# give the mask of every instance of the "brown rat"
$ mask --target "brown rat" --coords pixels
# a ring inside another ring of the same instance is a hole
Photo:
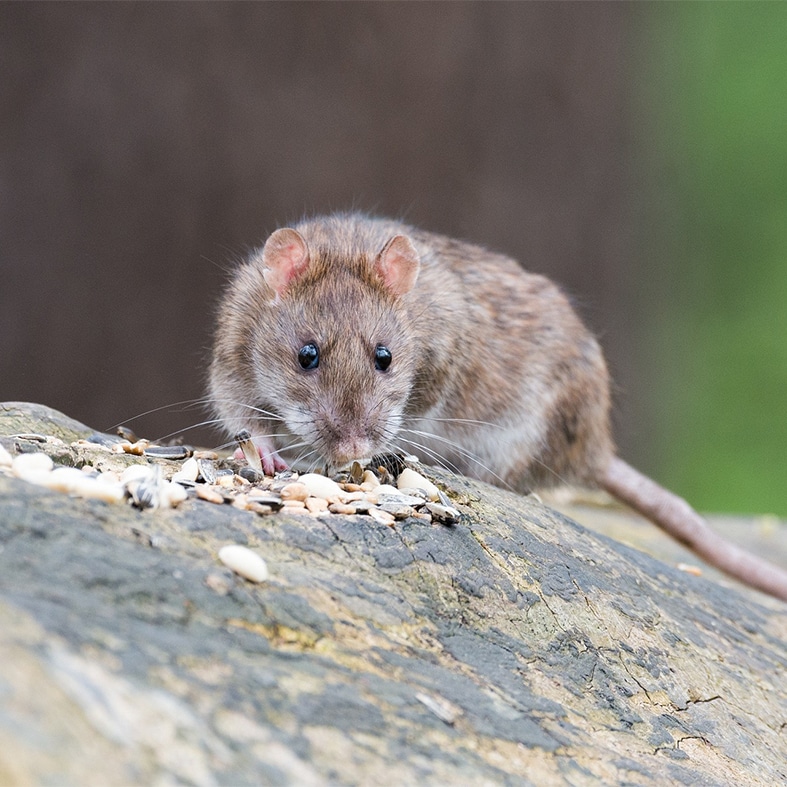
[[[684,501],[637,472],[616,456],[609,423],[609,377],[601,349],[558,287],[544,277],[524,271],[515,261],[476,246],[386,220],[353,213],[311,219],[273,233],[259,252],[239,268],[222,301],[210,375],[210,396],[218,415],[230,434],[247,428],[254,437],[266,472],[282,469],[295,460],[339,466],[352,459],[399,449],[485,480],[522,491],[564,482],[601,486],[647,516],[710,563],[757,588],[787,600],[787,574],[719,538]]]

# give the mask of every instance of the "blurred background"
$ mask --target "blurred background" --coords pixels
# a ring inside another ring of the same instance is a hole
[[[216,301],[229,269],[271,231],[308,213],[356,207],[487,245],[562,283],[604,345],[615,381],[615,428],[621,455],[704,510],[787,513],[787,309],[787,6],[782,4],[454,3],[287,3],[163,4],[3,3],[0,17],[0,399],[43,402],[101,430],[126,420],[142,436],[157,438],[203,420],[204,412],[176,404],[203,396]],[[203,429],[184,435],[189,443],[216,444],[221,436]]]

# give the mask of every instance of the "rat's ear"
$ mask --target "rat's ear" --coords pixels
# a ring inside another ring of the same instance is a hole
[[[277,296],[282,295],[289,285],[307,270],[309,263],[309,255],[308,248],[304,239],[295,229],[285,228],[274,231],[266,242],[262,252],[263,276],[267,284],[273,289]]]
[[[387,242],[377,257],[374,263],[374,269],[381,278],[388,289],[397,296],[403,295],[411,290],[415,284],[420,268],[420,260],[417,252],[409,238],[403,235],[396,235]]]

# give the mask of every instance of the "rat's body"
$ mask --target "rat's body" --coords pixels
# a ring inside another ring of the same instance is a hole
[[[337,464],[399,448],[474,476],[522,491],[566,481],[602,486],[644,513],[717,566],[769,592],[787,599],[787,576],[763,577],[760,563],[740,566],[741,554],[727,555],[726,547],[684,502],[646,479],[616,457],[609,429],[609,378],[601,350],[559,289],[546,278],[525,272],[515,261],[481,248],[389,221],[351,213],[310,220],[272,234],[262,251],[240,268],[222,303],[211,371],[210,392],[216,411],[231,434],[247,428],[255,438],[266,472],[281,468],[297,457]]]

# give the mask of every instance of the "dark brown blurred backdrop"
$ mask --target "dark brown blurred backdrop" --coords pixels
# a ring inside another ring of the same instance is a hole
[[[602,338],[617,384],[617,434],[624,453],[648,470],[648,363],[642,354],[647,312],[658,307],[659,280],[635,255],[640,178],[632,145],[632,80],[638,45],[633,6],[607,3],[319,3],[146,4],[17,3],[0,5],[0,398],[41,401],[102,430],[147,410],[202,396],[214,303],[228,267],[276,226],[310,212],[352,207],[403,217],[416,225],[490,245],[559,280],[576,299],[586,320]],[[166,409],[131,423],[144,436],[156,437],[201,419],[201,413]],[[214,441],[203,432],[186,439]]]

